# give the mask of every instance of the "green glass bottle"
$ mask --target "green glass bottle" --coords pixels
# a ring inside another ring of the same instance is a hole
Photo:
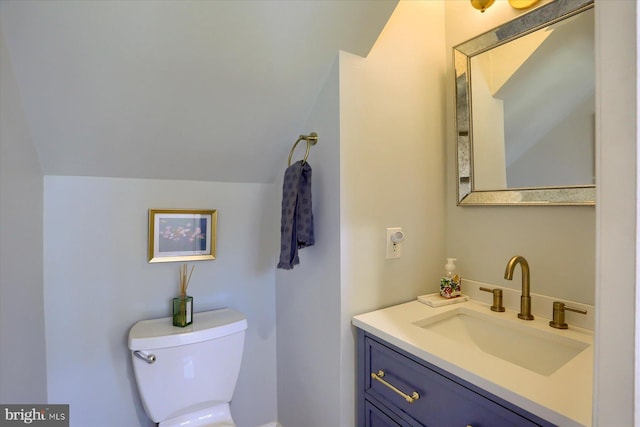
[[[173,298],[173,325],[180,327],[185,327],[192,323],[193,315],[193,297],[189,296],[182,296],[177,298]]]

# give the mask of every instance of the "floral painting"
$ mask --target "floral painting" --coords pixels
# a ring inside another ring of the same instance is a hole
[[[198,251],[206,249],[206,242],[207,218],[160,218],[159,223],[160,227],[159,232],[159,252],[191,251]]]
[[[200,260],[215,259],[215,240],[217,217],[217,210],[201,210],[171,209],[167,210],[149,209],[149,262],[162,262]]]

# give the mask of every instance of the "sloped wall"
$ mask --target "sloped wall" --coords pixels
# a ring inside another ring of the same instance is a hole
[[[47,391],[45,329],[43,306],[43,255],[42,251],[43,233],[43,176],[24,115],[18,87],[15,81],[8,52],[0,33],[0,130],[0,346],[2,353],[0,360],[0,403],[47,403]]]

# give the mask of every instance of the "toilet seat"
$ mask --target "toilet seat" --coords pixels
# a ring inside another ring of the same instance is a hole
[[[158,427],[237,427],[231,416],[229,405],[226,403],[217,405],[179,416],[165,420],[159,423]]]

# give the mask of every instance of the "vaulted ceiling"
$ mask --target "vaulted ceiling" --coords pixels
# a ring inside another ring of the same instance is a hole
[[[289,150],[299,134],[314,130],[302,128],[339,50],[366,56],[395,8],[397,1],[334,0],[247,1],[221,0],[111,0],[0,0],[0,30],[21,96],[25,116],[45,175],[71,175],[163,179],[183,179],[229,182],[272,182],[283,170]]]

